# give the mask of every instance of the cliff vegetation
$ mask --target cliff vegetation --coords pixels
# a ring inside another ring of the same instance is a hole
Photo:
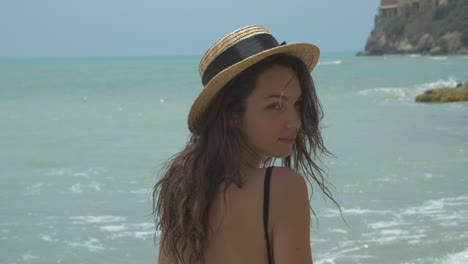
[[[392,16],[381,11],[375,18],[375,27],[368,39],[366,44],[365,51],[357,54],[359,55],[407,54],[426,54],[435,55],[458,54],[468,54],[468,0],[448,0],[446,3],[437,5],[430,1],[410,1],[398,1],[398,6]]]

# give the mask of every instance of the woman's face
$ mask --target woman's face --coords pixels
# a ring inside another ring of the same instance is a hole
[[[260,160],[251,161],[258,165],[269,157],[283,158],[290,155],[298,132],[301,126],[300,108],[301,90],[299,81],[296,74],[292,69],[281,66],[274,66],[266,70],[258,76],[255,87],[251,94],[246,99],[245,111],[240,123],[240,128],[244,135],[250,149],[257,155]]]

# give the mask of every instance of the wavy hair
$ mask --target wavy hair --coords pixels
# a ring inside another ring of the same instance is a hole
[[[282,160],[282,165],[302,172],[309,183],[315,182],[325,195],[337,204],[327,186],[328,183],[324,177],[324,172],[316,162],[322,154],[330,154],[324,145],[319,124],[324,115],[310,74],[304,62],[296,57],[283,54],[278,54],[269,57],[253,65],[239,74],[222,88],[210,104],[204,115],[204,122],[201,127],[199,136],[192,134],[185,148],[180,152],[170,158],[162,167],[160,180],[155,184],[153,192],[153,213],[157,230],[161,230],[160,248],[175,263],[204,263],[204,251],[210,230],[209,221],[209,211],[215,194],[220,191],[221,183],[224,183],[223,194],[232,183],[241,188],[246,180],[241,170],[246,161],[242,159],[245,141],[240,130],[231,125],[234,117],[242,117],[245,111],[245,101],[255,87],[257,78],[261,73],[275,65],[291,68],[297,75],[302,90],[301,111],[302,126],[298,133],[291,155]],[[276,159],[267,159],[262,166],[266,167],[274,163]]]

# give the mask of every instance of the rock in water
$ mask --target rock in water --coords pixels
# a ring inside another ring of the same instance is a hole
[[[461,86],[457,86],[457,88],[442,88],[432,89],[427,91],[422,94],[418,95],[415,99],[416,102],[428,102],[426,103],[437,102],[443,103],[445,102],[468,101],[468,83]]]

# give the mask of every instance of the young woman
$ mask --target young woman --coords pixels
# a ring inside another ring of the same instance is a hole
[[[320,168],[314,160],[327,151],[321,137],[319,123],[323,115],[310,74],[319,59],[319,48],[309,43],[281,44],[264,28],[259,26],[249,26],[234,31],[217,42],[209,49],[200,62],[199,69],[204,88],[191,107],[188,119],[188,125],[192,135],[185,149],[171,158],[165,165],[161,178],[154,187],[154,212],[157,228],[161,230],[159,263],[206,263],[277,263],[312,263],[310,243],[310,210],[306,180],[315,182],[327,197],[333,199]],[[281,167],[272,167],[276,159],[282,159]]]

